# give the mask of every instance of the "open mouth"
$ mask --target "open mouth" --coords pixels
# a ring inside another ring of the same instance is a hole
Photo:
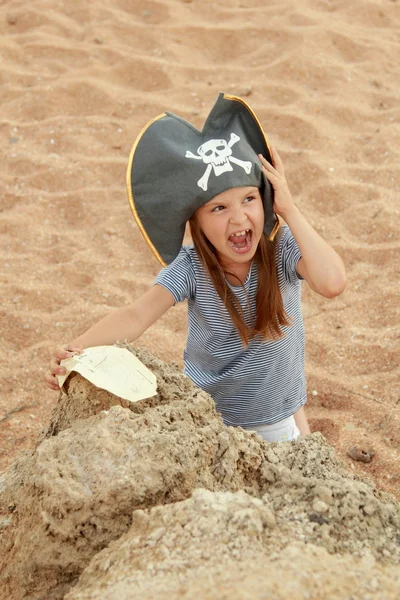
[[[229,245],[237,252],[241,253],[246,252],[250,249],[252,240],[252,230],[248,229],[242,231],[231,234],[228,239]]]

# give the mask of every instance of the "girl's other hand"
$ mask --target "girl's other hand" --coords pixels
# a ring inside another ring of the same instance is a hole
[[[273,208],[274,212],[285,220],[285,215],[295,208],[295,205],[286,180],[283,163],[275,147],[271,146],[271,156],[275,167],[270,163],[260,154],[258,156],[261,162],[262,168],[265,175],[270,182],[274,189],[274,203]]]
[[[52,390],[59,391],[60,389],[56,375],[63,375],[66,373],[66,369],[60,365],[61,360],[72,357],[76,353],[80,354],[83,352],[83,348],[74,347],[66,343],[65,345],[59,346],[54,349],[51,354],[51,359],[49,365],[49,370],[45,374],[44,378],[48,387]]]

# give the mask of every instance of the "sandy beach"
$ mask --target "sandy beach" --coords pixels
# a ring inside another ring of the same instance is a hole
[[[2,288],[0,390],[0,472],[25,450],[31,449],[57,401],[57,394],[47,389],[43,381],[51,346],[68,341],[114,308],[130,302],[149,288],[160,268],[133,221],[125,190],[125,172],[132,143],[146,122],[167,109],[201,127],[220,90],[243,97],[257,113],[267,135],[283,157],[290,188],[302,213],[345,260],[348,278],[347,290],[333,301],[319,297],[304,285],[303,304],[307,343],[308,416],[312,430],[321,432],[353,472],[369,477],[400,499],[399,279],[400,111],[399,57],[400,53],[400,3],[395,0],[359,0],[351,4],[342,0],[271,1],[235,0],[214,2],[193,0],[67,2],[42,0],[27,5],[17,0],[0,5],[2,144],[0,210],[0,268]],[[186,331],[186,305],[173,309],[138,342],[163,360],[181,365]],[[360,446],[360,457],[372,459],[367,463],[347,456],[353,446]]]

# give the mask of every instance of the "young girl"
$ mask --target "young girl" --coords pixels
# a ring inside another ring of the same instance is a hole
[[[59,390],[56,375],[66,372],[59,361],[89,346],[113,344],[118,340],[128,339],[133,342],[177,302],[188,300],[188,337],[184,357],[184,372],[200,387],[212,395],[225,424],[255,430],[267,441],[285,441],[310,432],[304,410],[306,391],[304,364],[304,336],[300,295],[302,278],[316,292],[327,298],[338,296],[345,287],[345,271],[341,258],[315,231],[295,205],[288,187],[281,158],[275,149],[269,147],[259,122],[251,109],[239,98],[220,94],[201,132],[171,113],[165,113],[147,125],[133,146],[128,169],[128,193],[133,213],[141,231],[155,254],[166,267],[159,274],[152,288],[130,305],[114,311],[70,343],[55,349],[45,378],[50,389]],[[194,246],[182,247],[185,223],[189,221]],[[287,223],[281,226],[276,214]]]

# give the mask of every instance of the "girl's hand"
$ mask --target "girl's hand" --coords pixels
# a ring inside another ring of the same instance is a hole
[[[271,145],[271,156],[275,166],[271,165],[260,153],[258,156],[261,162],[262,168],[264,173],[274,189],[274,201],[273,208],[274,212],[285,220],[285,216],[295,207],[295,205],[286,180],[283,163],[276,149]]]
[[[66,369],[60,365],[61,360],[72,357],[76,353],[80,354],[84,351],[80,348],[71,346],[67,344],[65,345],[56,347],[52,352],[51,359],[49,365],[49,369],[46,373],[44,378],[48,386],[51,390],[58,391],[60,390],[57,379],[56,375],[62,375],[66,373]]]

